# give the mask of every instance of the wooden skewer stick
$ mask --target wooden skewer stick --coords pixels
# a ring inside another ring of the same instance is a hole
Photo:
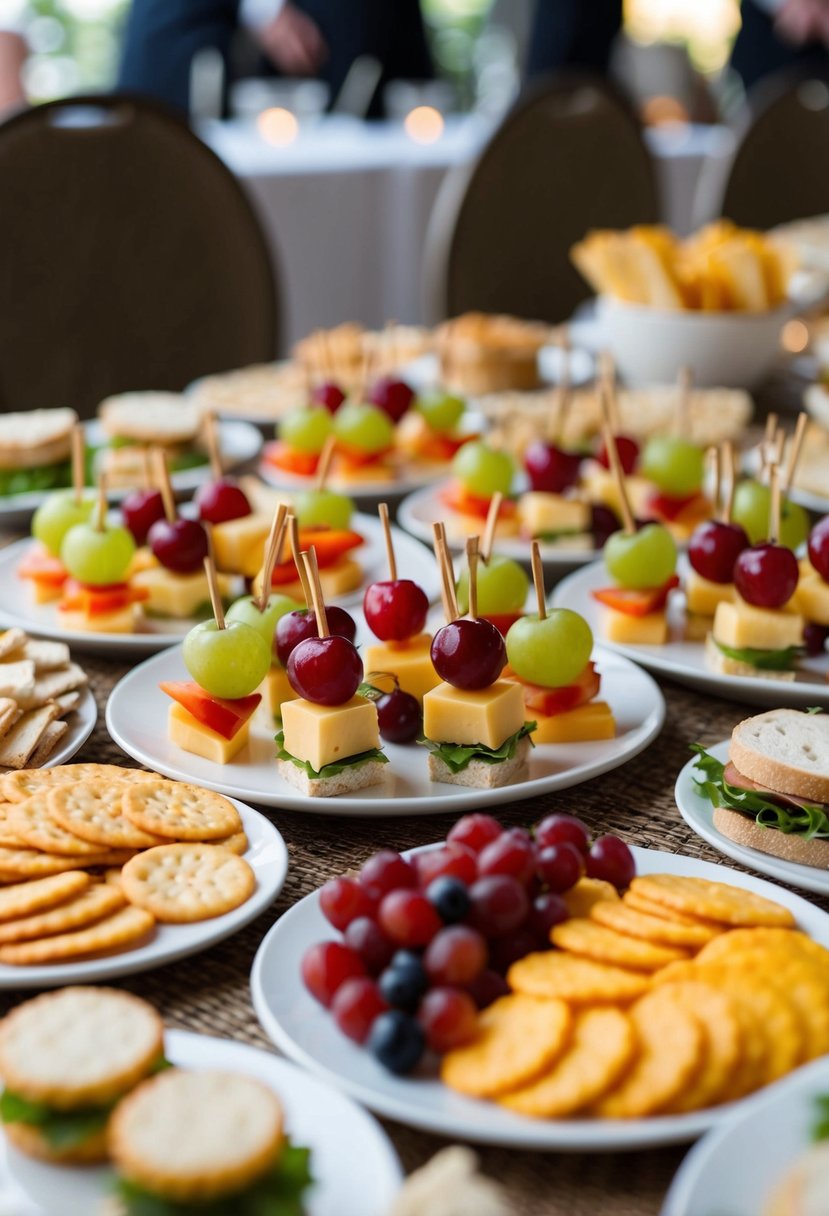
[[[204,560],[204,569],[207,580],[212,608],[218,629],[223,631],[226,627],[226,623],[221,596],[219,589],[215,565],[211,552]]]
[[[306,606],[310,610],[313,606],[311,588],[303,561],[300,548],[298,522],[294,514],[290,512],[287,517],[287,525],[291,552],[301,585]]]
[[[736,485],[736,469],[733,442],[729,440],[722,443],[721,463],[723,474],[723,499],[721,515],[722,522],[731,523]]]
[[[205,438],[208,451],[212,477],[215,481],[223,477],[223,470],[216,418],[212,411],[208,411],[204,416],[203,422]]]
[[[711,466],[713,478],[713,484],[711,498],[713,506],[713,514],[716,516],[719,510],[722,481],[721,458],[720,449],[713,445],[706,450],[706,460]]]
[[[71,437],[71,458],[72,480],[75,504],[80,505],[82,501],[84,487],[86,479],[84,433],[80,423],[76,423],[72,428]]]
[[[602,415],[615,433],[620,433],[620,420],[617,394],[615,365],[612,356],[606,351],[602,351],[599,357],[599,365],[598,388]]]
[[[329,636],[329,630],[315,549],[312,545],[310,550],[301,554],[302,561],[306,577],[310,584],[312,602],[317,624],[319,638],[325,638]]]
[[[629,535],[634,533],[636,529],[634,518],[627,491],[625,476],[619,455],[614,433],[606,423],[603,428],[603,439],[610,463],[610,468],[618,488],[624,531]]]
[[[326,484],[337,441],[333,435],[329,435],[320,454],[317,467],[316,480],[316,489],[320,491],[324,489]]]
[[[770,544],[777,544],[779,539],[781,518],[781,492],[779,470],[778,465],[772,462],[769,467],[769,481],[771,494],[770,501],[769,538]]]
[[[383,531],[389,572],[389,578],[394,582],[397,578],[397,570],[389,514],[388,506],[384,501],[378,505],[378,511]]]
[[[479,555],[484,564],[488,566],[492,552],[499,514],[503,501],[503,494],[498,490],[490,501],[482,540]]]
[[[146,446],[142,448],[144,480],[146,489],[153,490],[155,486],[155,477],[153,468],[152,449]]]
[[[573,398],[573,393],[571,371],[571,346],[568,332],[565,328],[561,334],[559,346],[561,353],[561,372],[557,397],[557,416],[556,420],[557,436],[557,442],[563,445],[565,441],[565,430]]]
[[[264,563],[262,569],[262,581],[259,594],[255,602],[260,612],[264,612],[267,607],[271,591],[271,580],[277,556],[281,551],[285,534],[286,526],[287,506],[280,502],[274,515],[265,549]]]
[[[678,376],[678,393],[676,419],[677,434],[684,438],[690,436],[690,402],[693,383],[693,374],[691,368],[684,365],[680,370]]]
[[[104,532],[106,527],[106,519],[108,508],[106,482],[106,473],[100,472],[98,482],[98,498],[95,527],[97,532]]]
[[[782,483],[782,491],[784,495],[789,493],[800,457],[808,423],[808,414],[802,410],[797,420],[794,436],[791,442],[785,473]]]
[[[539,620],[545,620],[547,613],[543,566],[540,551],[540,546],[538,540],[533,540],[531,546],[531,560],[533,580],[536,594],[538,614]]]
[[[770,455],[771,449],[777,429],[778,423],[778,415],[772,412],[767,416],[763,438],[760,444],[760,466],[758,477],[760,481],[764,480]]]
[[[469,592],[468,615],[473,620],[477,618],[477,571],[479,555],[479,539],[476,534],[467,538],[466,545],[466,552],[468,568]]]
[[[176,517],[176,511],[175,500],[170,480],[166,454],[161,448],[154,448],[153,453],[156,473],[156,477],[162,498],[166,518],[168,522],[173,523]]]
[[[433,525],[435,549],[441,580],[441,595],[445,618],[447,624],[455,620],[459,616],[454,581],[454,575],[446,541],[445,528],[441,521]]]

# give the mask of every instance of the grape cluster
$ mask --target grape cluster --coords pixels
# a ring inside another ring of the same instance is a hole
[[[584,822],[563,812],[546,816],[531,833],[521,827],[505,828],[489,815],[474,813],[459,819],[442,845],[406,858],[390,850],[381,850],[366,861],[357,877],[337,877],[324,884],[320,894],[321,911],[343,938],[312,945],[302,959],[302,978],[310,993],[329,1009],[342,1033],[366,1047],[383,1066],[398,1074],[414,1069],[427,1049],[439,1055],[467,1041],[475,1031],[477,1011],[508,991],[505,974],[511,964],[528,953],[549,948],[550,930],[569,916],[564,896],[584,875],[602,879],[623,890],[636,872],[631,851],[619,838],[607,834],[592,840]]]

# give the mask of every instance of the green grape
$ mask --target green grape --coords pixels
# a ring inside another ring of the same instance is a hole
[[[122,582],[125,578],[136,548],[132,535],[126,528],[119,526],[107,526],[101,529],[91,522],[76,524],[68,530],[63,539],[60,552],[60,557],[69,574],[82,583],[94,586],[103,586]]]
[[[771,498],[770,488],[754,480],[747,479],[738,483],[735,492],[732,514],[733,520],[744,528],[753,545],[769,536]],[[793,503],[786,498],[781,498],[781,544],[795,550],[806,541],[809,531],[809,518],[807,512],[798,504]]]
[[[608,572],[620,586],[631,589],[641,589],[661,586],[675,573],[677,554],[675,542],[669,531],[661,524],[651,523],[633,533],[617,532],[611,535],[604,547],[604,559]]]
[[[333,420],[334,433],[344,445],[366,455],[372,455],[390,448],[394,442],[394,426],[389,417],[384,411],[372,405],[352,402],[344,404],[336,413]]]
[[[490,447],[481,441],[472,441],[463,445],[456,454],[452,463],[452,472],[470,494],[483,498],[490,498],[497,492],[507,495],[510,491],[514,472],[512,459],[508,454]]]
[[[663,493],[679,498],[690,496],[700,491],[704,476],[704,454],[702,450],[689,442],[676,437],[666,436],[655,436],[647,442],[642,456],[641,471],[643,476],[654,483]]]
[[[336,530],[348,529],[354,509],[353,500],[345,495],[326,490],[306,490],[293,495],[293,507],[299,527],[304,528],[323,526]]]
[[[506,646],[508,662],[517,675],[524,680],[547,687],[556,688],[574,683],[584,670],[592,654],[593,638],[589,625],[578,613],[566,608],[552,609],[543,620],[536,614],[521,617],[510,627],[506,639]]]
[[[495,615],[522,611],[529,588],[529,579],[523,568],[513,560],[493,553],[488,564],[480,562],[477,569],[477,599],[478,612],[482,615]],[[457,594],[459,610],[462,616],[468,611],[468,569],[463,569],[457,585]]]
[[[420,394],[415,401],[415,408],[423,417],[433,431],[443,434],[453,431],[459,422],[465,411],[465,403],[460,399],[437,390]]]
[[[328,410],[321,406],[313,407],[295,409],[284,417],[279,425],[279,438],[291,448],[297,451],[313,454],[321,452],[332,430],[332,419]]]
[[[183,658],[189,674],[211,696],[229,699],[237,699],[253,693],[265,678],[271,665],[271,647],[256,629],[240,620],[229,621],[225,629],[220,629],[214,620],[207,620],[193,627],[185,637],[183,645]]]
[[[33,515],[32,526],[32,534],[55,557],[59,557],[64,536],[76,524],[87,522],[91,517],[95,504],[95,496],[83,496],[80,502],[76,502],[74,489],[50,494]]]
[[[262,612],[253,596],[245,596],[235,601],[228,610],[226,617],[227,621],[239,621],[255,629],[263,638],[269,646],[272,644],[277,623],[281,617],[292,611],[300,609],[302,605],[288,597],[280,594],[271,594],[265,608]]]

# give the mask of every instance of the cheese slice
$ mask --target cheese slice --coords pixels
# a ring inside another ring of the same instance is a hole
[[[736,593],[733,583],[722,584],[713,582],[703,577],[691,568],[685,580],[685,593],[687,610],[691,613],[701,616],[713,617],[719,604],[724,601],[734,601]]]
[[[621,644],[644,645],[661,645],[666,643],[668,638],[668,626],[665,611],[655,612],[638,617],[632,616],[606,607],[603,614],[604,634],[607,640]]]
[[[138,572],[133,579],[133,586],[149,591],[149,598],[142,603],[145,612],[180,619],[192,618],[201,609],[210,604],[210,595],[206,575],[202,570],[189,574],[176,574],[160,566]],[[232,589],[232,581],[227,575],[219,574],[217,580],[220,593],[223,599],[230,596]]]
[[[488,688],[474,691],[459,689],[442,682],[425,694],[423,701],[424,721],[424,735],[433,742],[467,745],[479,744],[491,749],[498,749],[505,740],[521,729],[525,721],[523,693],[522,687],[514,681],[498,680]]]
[[[284,701],[296,698],[296,693],[288,681],[287,672],[281,665],[274,663],[271,667],[259,691],[262,693],[265,710],[274,718],[281,718],[281,708]]]
[[[64,594],[64,587],[53,583],[48,583],[43,580],[34,579],[29,580],[34,604],[43,604],[53,602],[61,598]]]
[[[318,772],[327,765],[379,747],[380,741],[377,712],[373,703],[362,696],[356,695],[342,706],[325,706],[299,698],[285,701],[282,705],[282,718],[285,750],[295,757],[308,763]]]
[[[69,611],[59,610],[58,620],[61,627],[66,630],[113,634],[135,633],[136,621],[136,605],[129,604],[116,611],[92,615],[79,611]]]
[[[570,532],[584,533],[590,530],[591,513],[589,504],[585,501],[556,494],[532,491],[522,494],[519,499],[517,512],[522,532],[531,537],[536,537],[551,533]]]
[[[212,530],[213,545],[217,569],[226,572],[239,574],[253,579],[260,570],[264,559],[264,551],[270,528],[270,518],[266,515],[254,514],[215,525]]]
[[[537,744],[548,743],[570,743],[615,738],[616,726],[612,711],[606,702],[596,701],[578,707],[572,710],[553,715],[533,714],[538,726],[533,738]]]
[[[396,676],[402,690],[411,694],[421,701],[426,692],[435,687],[441,682],[432,664],[430,655],[431,635],[423,633],[401,642],[377,643],[369,644],[364,650],[364,667],[369,681],[373,673],[388,673]]]
[[[169,706],[168,717],[168,733],[171,741],[183,750],[219,764],[228,764],[248,743],[250,728],[250,720],[246,721],[230,740],[200,722],[176,701]]]
[[[749,604],[737,596],[733,602],[723,602],[717,607],[712,632],[716,641],[732,649],[780,650],[801,644],[804,625],[803,617],[786,607],[776,610],[760,608]]]
[[[801,580],[791,602],[793,607],[808,621],[824,626],[829,626],[829,583],[824,582],[815,571],[813,575]]]
[[[359,562],[349,557],[343,557],[334,564],[319,571],[323,595],[326,601],[348,593],[360,587],[363,581],[363,569]],[[280,584],[273,587],[274,593],[287,596],[301,602],[305,599],[301,584],[298,580],[289,584]],[[259,595],[261,587],[261,577],[255,577],[251,593]]]

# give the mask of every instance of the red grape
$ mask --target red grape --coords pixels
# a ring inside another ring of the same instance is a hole
[[[420,586],[410,579],[397,579],[371,583],[366,590],[363,603],[363,609],[367,624],[381,641],[402,641],[423,632],[429,606],[428,598]]]
[[[591,523],[590,528],[593,538],[593,548],[602,549],[608,538],[622,527],[622,523],[611,508],[601,504],[592,504],[591,509]]]
[[[550,930],[556,925],[566,921],[569,917],[569,912],[565,903],[559,894],[552,891],[540,893],[534,898],[528,922],[529,927],[540,937],[545,941],[549,941]]]
[[[403,744],[414,741],[420,734],[422,727],[422,714],[419,702],[413,695],[398,688],[378,698],[375,703],[378,717],[378,724],[381,737],[388,742]]]
[[[571,889],[585,872],[585,861],[583,853],[573,844],[567,841],[563,842],[546,846],[539,851],[537,859],[537,871],[540,877],[553,892],[561,893]]]
[[[491,967],[499,973],[506,973],[511,965],[515,962],[529,954],[537,952],[547,947],[549,941],[534,931],[531,927],[527,926],[518,929],[515,933],[492,942],[490,962]]]
[[[400,379],[390,376],[386,376],[377,380],[372,387],[368,397],[370,403],[379,407],[395,422],[400,420],[410,407],[415,396],[411,387]]]
[[[449,832],[447,836],[447,842],[461,844],[478,853],[489,843],[500,835],[503,830],[502,826],[491,816],[481,813],[471,813],[459,819]]]
[[[286,666],[291,653],[299,643],[308,639],[318,637],[318,629],[314,612],[304,609],[299,609],[283,615],[277,623],[274,641],[274,651],[281,665]],[[329,605],[325,607],[329,634],[342,636],[353,643],[356,637],[356,624],[351,616],[343,609],[335,605]]]
[[[415,855],[414,864],[417,870],[419,882],[422,887],[427,887],[437,878],[446,875],[457,878],[468,885],[475,881],[477,870],[475,854],[464,846],[453,841],[441,847]]]
[[[823,654],[826,646],[826,642],[829,637],[829,628],[812,622],[805,625],[804,629],[803,638],[804,645],[808,654],[814,656]]]
[[[333,415],[346,400],[346,395],[338,385],[332,382],[325,382],[314,387],[311,394],[312,403],[325,407]]]
[[[595,840],[586,859],[586,872],[589,877],[607,881],[620,890],[628,887],[636,873],[635,860],[629,847],[617,837],[612,835],[604,835]]]
[[[762,542],[744,550],[736,559],[733,573],[736,590],[747,603],[763,608],[774,609],[783,607],[796,591],[799,575],[798,562],[793,552],[785,546]]]
[[[475,1002],[469,994],[450,987],[436,987],[425,995],[418,1012],[418,1019],[425,1033],[429,1048],[438,1054],[442,1054],[470,1040],[475,1033],[477,1025],[477,1010]]]
[[[467,690],[476,690],[489,687],[500,675],[506,662],[506,651],[503,637],[496,627],[482,618],[456,620],[438,630],[434,636],[431,647],[431,659],[437,674],[450,685]]]
[[[810,534],[808,542],[808,549],[809,559],[812,565],[824,581],[829,581],[829,514],[815,525]]]
[[[363,916],[351,921],[344,933],[344,943],[359,956],[369,974],[377,976],[388,964],[395,950],[395,946],[385,935],[375,921],[367,916]]]
[[[286,668],[288,681],[296,693],[307,700],[329,706],[339,706],[350,700],[356,692],[363,678],[363,666],[358,652],[353,643],[337,634],[322,638],[311,638],[299,644],[290,654]]]
[[[457,924],[443,928],[434,936],[424,954],[423,963],[430,981],[434,984],[463,985],[472,981],[486,966],[488,953],[487,944],[480,932],[466,925]]]
[[[320,892],[320,906],[327,920],[339,931],[344,931],[350,923],[359,917],[370,917],[374,915],[376,908],[375,902],[355,880],[347,877],[336,877],[325,883]]]
[[[202,524],[194,520],[178,518],[171,522],[164,518],[156,521],[150,528],[147,539],[154,555],[161,565],[179,574],[189,574],[201,569],[205,558],[208,554],[208,542],[206,533]]]
[[[568,842],[576,846],[580,851],[585,852],[589,849],[590,841],[589,830],[582,820],[575,816],[564,813],[553,813],[542,819],[535,829],[535,840],[538,847],[542,848],[551,845]]]
[[[199,510],[199,518],[204,522],[216,525],[252,514],[252,509],[246,495],[235,482],[223,479],[206,483],[197,489],[194,500]]]
[[[370,857],[362,866],[359,876],[359,882],[373,898],[378,900],[390,891],[400,888],[411,888],[417,885],[418,877],[411,864],[398,853],[391,850],[381,850]]]
[[[691,566],[702,577],[718,584],[730,584],[733,580],[736,559],[750,544],[747,534],[739,524],[713,520],[702,522],[695,530],[689,540],[688,555]]]
[[[125,524],[131,533],[137,545],[143,545],[146,541],[150,528],[158,521],[165,518],[164,502],[160,490],[146,488],[134,490],[126,496],[121,504],[121,513]]]
[[[399,945],[409,947],[422,947],[427,945],[442,927],[442,922],[435,908],[421,892],[411,889],[397,889],[386,894],[381,901],[378,913],[378,923],[389,938]]]
[[[364,977],[347,979],[337,990],[331,1004],[331,1012],[341,1032],[354,1041],[361,1044],[366,1040],[374,1021],[379,1014],[388,1010],[389,1006],[380,993],[374,981]]]
[[[493,874],[478,879],[469,890],[472,908],[469,922],[487,937],[498,937],[513,932],[526,919],[529,909],[529,899],[523,886],[513,877],[503,874]]]
[[[346,980],[365,975],[365,970],[361,960],[355,952],[339,942],[327,941],[311,946],[304,954],[301,965],[301,972],[303,981],[310,992],[320,1003],[328,1007],[339,988]]]
[[[640,449],[637,441],[631,437],[623,435],[615,435],[616,446],[623,472],[627,475],[633,474],[638,462]],[[605,469],[610,469],[610,459],[605,443],[603,442],[597,455],[597,460]]]
[[[541,440],[535,440],[528,445],[524,455],[524,465],[533,491],[560,494],[578,482],[583,457],[577,453],[567,452],[553,444],[547,443]]]
[[[492,969],[486,969],[467,986],[467,990],[480,1010],[485,1008],[499,998],[509,993],[510,989],[504,977]]]
[[[535,852],[531,839],[520,829],[509,829],[485,847],[478,856],[478,872],[480,876],[499,874],[505,874],[515,878],[523,884],[527,883],[534,873],[536,864]]]

